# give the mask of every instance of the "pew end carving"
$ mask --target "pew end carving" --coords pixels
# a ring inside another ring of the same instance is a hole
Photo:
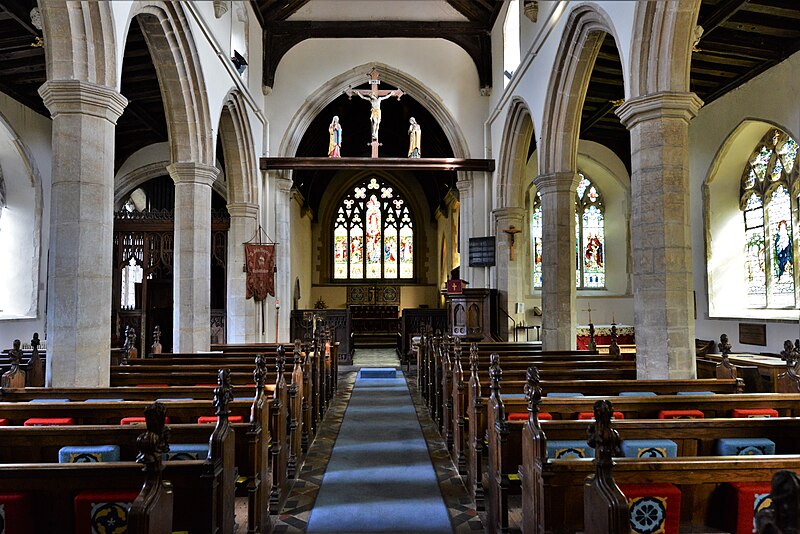
[[[628,502],[626,498],[614,480],[612,471],[614,465],[613,456],[619,455],[620,441],[619,433],[611,427],[613,407],[609,400],[598,400],[593,407],[595,423],[588,427],[588,445],[595,449],[595,474],[588,476],[584,485],[584,524],[586,534],[628,534],[630,530]]]
[[[147,430],[137,438],[138,454],[135,462],[143,464],[145,475],[145,481],[140,493],[132,504],[128,516],[128,532],[132,534],[168,534],[172,533],[174,495],[170,482],[163,480],[162,473],[164,468],[162,460],[163,454],[169,451],[169,428],[165,426],[166,409],[163,404],[156,402],[145,408],[144,412]]]
[[[796,393],[800,392],[800,348],[797,341],[793,344],[789,339],[784,342],[784,349],[781,353],[781,359],[786,362],[786,371],[778,376],[778,380],[777,391],[783,393]]]
[[[15,339],[13,343],[13,347],[8,353],[11,369],[0,376],[0,388],[24,388],[26,384],[26,373],[22,368],[22,358],[23,354],[20,348],[21,343],[19,339]]]

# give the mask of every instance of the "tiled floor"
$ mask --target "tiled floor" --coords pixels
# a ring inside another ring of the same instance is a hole
[[[311,446],[299,474],[299,478],[295,481],[282,513],[275,519],[274,530],[277,534],[304,532],[312,508],[345,412],[352,390],[357,369],[363,366],[399,366],[399,361],[393,351],[363,349],[356,353],[353,366],[340,366],[339,390],[325,416],[319,432]],[[449,511],[454,533],[483,532],[483,525],[449,455],[444,442],[438,434],[420,396],[416,394],[414,375],[407,376],[414,403],[439,481],[440,488]]]

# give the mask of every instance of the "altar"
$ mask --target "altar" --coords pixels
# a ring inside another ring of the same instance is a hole
[[[617,345],[635,345],[635,331],[634,326],[617,324]],[[600,346],[609,345],[611,342],[611,329],[612,325],[594,325],[595,333],[595,345]],[[577,334],[577,350],[587,350],[589,346],[590,337],[588,325],[579,325],[576,330]]]

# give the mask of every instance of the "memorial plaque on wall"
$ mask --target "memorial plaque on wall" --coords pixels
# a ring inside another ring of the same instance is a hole
[[[767,346],[766,335],[766,324],[748,323],[739,323],[739,343],[744,344],[763,346]]]
[[[469,267],[491,267],[495,266],[495,236],[487,236],[489,237],[469,238]]]

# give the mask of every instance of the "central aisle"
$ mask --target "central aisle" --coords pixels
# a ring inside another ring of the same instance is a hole
[[[405,379],[401,378],[357,378],[331,457],[309,519],[307,532],[362,532],[449,533],[453,531]]]

